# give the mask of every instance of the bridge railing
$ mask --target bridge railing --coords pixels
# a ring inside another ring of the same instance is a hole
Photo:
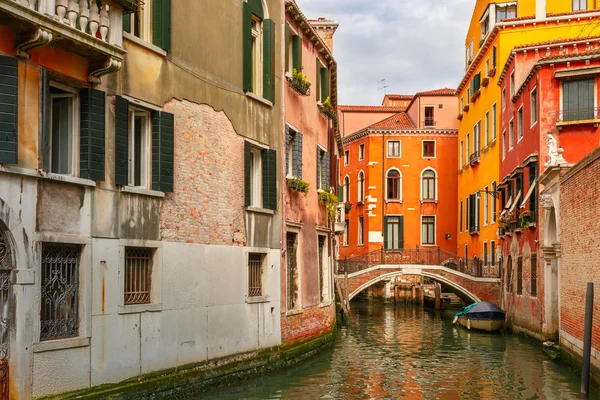
[[[349,274],[359,272],[374,266],[381,265],[420,265],[443,266],[469,275],[475,277],[481,277],[500,278],[500,268],[496,266],[484,265],[482,260],[475,257],[471,260],[446,251],[438,247],[418,247],[413,249],[381,249],[362,255],[337,261],[336,272],[338,274],[348,273]]]

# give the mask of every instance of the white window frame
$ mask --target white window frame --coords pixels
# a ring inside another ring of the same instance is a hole
[[[487,110],[485,116],[485,146],[486,148],[489,146],[490,140],[489,134],[490,132],[490,114],[489,110]]]
[[[129,16],[130,20],[131,33],[124,32],[125,35],[130,35],[134,37],[138,38],[148,43],[152,43],[152,26],[151,22],[152,10],[152,2],[145,2],[143,7],[138,7],[138,12],[140,16],[140,25],[141,25],[139,29],[140,35],[138,36],[135,35],[136,26],[135,13],[131,13]]]
[[[509,82],[510,86],[510,95],[512,98],[515,94],[515,75],[514,70],[511,74],[509,79],[511,80]]]
[[[509,121],[509,130],[508,145],[509,143],[508,152],[510,152],[514,147],[514,117],[512,117]]]
[[[386,171],[385,176],[385,196],[386,202],[402,202],[403,196],[403,176],[402,171],[395,167],[391,167]],[[393,170],[399,172],[399,198],[397,199],[389,199],[388,196],[388,175],[390,171],[392,171]]]
[[[135,139],[134,135],[135,131],[135,120],[136,114],[143,114],[146,120],[145,126],[142,131],[142,142],[141,144],[143,157],[141,161],[141,170],[146,173],[140,175],[141,179],[140,186],[147,189],[151,189],[151,177],[152,173],[151,164],[152,140],[151,117],[150,111],[145,109],[133,106],[130,106],[128,112],[129,123],[128,124],[128,141],[129,145],[128,154],[128,186],[135,187],[135,172],[134,168],[136,160],[135,159]]]
[[[467,164],[469,163],[470,151],[470,133],[467,133],[466,136],[466,149],[465,147],[466,153],[465,152],[466,156],[465,164]]]
[[[486,186],[485,185],[483,194],[484,200],[484,217],[483,226],[487,226],[489,218],[488,219],[489,213],[489,205],[488,198],[489,194],[488,186]]]
[[[252,207],[258,208],[262,208],[263,206],[262,179],[263,179],[262,156],[262,149],[255,147],[251,147],[250,152],[252,156],[250,173],[251,177],[251,181],[250,190],[251,194],[250,205]]]
[[[502,134],[502,159],[504,159],[506,158],[507,150],[507,138],[506,134],[507,132],[505,129]]]
[[[358,198],[358,202],[364,202],[365,196],[364,183],[365,185],[365,175],[363,170],[360,170],[358,175],[357,188]],[[361,175],[362,177],[362,183],[361,180]]]
[[[263,21],[255,15],[252,15],[252,26],[251,30],[252,40],[252,93],[262,97],[263,93],[262,89],[263,85]]]
[[[501,96],[502,110],[503,112],[506,108],[506,88],[503,88]]]
[[[460,160],[458,161],[460,162],[459,169],[462,169],[464,165],[464,144],[463,140],[460,141],[459,156]]]
[[[481,150],[481,120],[480,120],[474,125],[473,142],[473,154],[476,152],[480,152]]]
[[[359,161],[363,161],[364,159],[364,155],[365,145],[366,144],[363,143],[359,144]]]
[[[437,202],[438,200],[438,179],[439,175],[435,169],[431,167],[426,167],[421,171],[420,178],[420,200],[422,203],[425,202]],[[434,174],[434,186],[435,194],[434,199],[424,199],[423,196],[423,177],[425,172],[426,172],[431,170]]]
[[[489,56],[486,60],[486,64],[485,69],[486,73],[486,77],[489,77],[490,65],[490,61]]]
[[[497,103],[493,103],[492,105],[492,109],[491,118],[492,128],[491,132],[492,134],[491,139],[492,137],[491,142],[495,142],[497,135],[497,127],[496,123],[497,115]]]
[[[402,156],[402,144],[401,140],[387,140],[386,143],[386,152],[387,158],[401,158]],[[397,142],[398,144],[398,155],[396,155],[390,156],[389,148],[389,144],[390,142],[394,143]]]
[[[459,114],[462,114],[463,112],[464,104],[464,100],[462,96],[460,99],[460,105]]]
[[[297,32],[295,28],[288,23],[286,21],[286,24],[289,29],[290,34],[286,39],[288,43],[287,42],[288,50],[288,61],[287,59],[288,66],[287,71],[291,77],[293,74],[294,65],[293,64],[294,57],[293,50],[293,38],[296,36],[300,37],[299,33]],[[299,71],[297,72],[301,72],[303,71]]]
[[[348,166],[349,164],[350,154],[350,150],[346,149],[348,150],[344,150],[344,166]]]
[[[517,112],[517,143],[518,143],[523,139],[524,135],[524,123],[523,118],[524,120],[524,114],[523,105],[521,105]]]
[[[343,245],[344,247],[348,247],[349,245],[349,218],[346,218],[345,221],[343,239]]]
[[[357,233],[357,246],[364,246],[364,216],[359,216],[357,220],[357,228],[358,226]]]
[[[433,246],[437,246],[437,220],[436,215],[424,215],[422,214],[420,218],[420,245],[426,247]],[[432,245],[431,243],[425,244],[423,241],[423,221],[424,217],[432,217],[434,220],[434,227],[433,240],[434,238]]]
[[[431,140],[427,139],[429,140],[422,140],[421,145],[422,155],[422,159],[426,159],[437,158],[437,141],[435,140]],[[426,156],[425,157],[424,150],[425,142],[433,142],[434,146],[434,153],[432,157]]]
[[[350,200],[350,179],[349,175],[347,175],[344,177],[343,190],[343,202],[351,201]],[[348,183],[346,185],[346,178]]]
[[[497,201],[496,194],[497,188],[496,181],[492,181],[491,187],[493,194],[492,199],[491,216],[491,220],[490,218],[491,224],[497,223],[496,222],[496,213]]]
[[[588,10],[588,0],[572,0],[572,11],[577,11]],[[574,3],[578,3],[577,5]],[[582,4],[583,2],[583,6]]]
[[[423,114],[424,118],[423,122],[423,126],[426,127],[430,128],[431,127],[435,127],[435,105],[428,104],[423,106]],[[427,125],[426,122],[427,122],[426,115],[426,111],[428,108],[432,110],[433,125]]]
[[[496,241],[491,239],[489,247],[490,253],[490,257],[489,262],[490,260],[490,266],[494,266],[496,265],[498,261],[498,256],[497,258],[495,254],[496,246]],[[492,264],[492,259],[495,262],[493,263]],[[492,256],[493,254],[493,258]]]
[[[287,168],[288,170],[287,177],[290,178],[294,177],[293,174],[293,150],[294,140],[297,140],[296,134],[297,132],[288,125],[290,136],[288,147],[288,152],[287,156],[288,164]]]
[[[49,143],[50,149],[47,154],[49,158],[48,163],[49,170],[48,172],[56,174],[78,177],[80,172],[79,164],[80,146],[80,102],[78,89],[56,82],[51,81],[49,86],[51,86],[69,93],[54,94],[50,94],[50,98],[51,108],[54,99],[63,98],[71,98],[71,132],[70,143],[69,143],[71,155],[70,160],[69,172],[65,174],[61,174],[52,170],[52,146],[53,124],[52,118],[53,112],[51,109],[50,116]]]
[[[530,91],[530,128],[537,124],[539,118],[538,111],[538,104],[539,102],[538,97],[537,86]],[[535,92],[535,103],[534,105],[533,99],[533,95]],[[535,114],[535,121],[533,118]]]

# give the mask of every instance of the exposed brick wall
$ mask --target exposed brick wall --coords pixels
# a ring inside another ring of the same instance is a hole
[[[600,276],[598,272],[600,265],[600,239],[598,235],[600,227],[600,149],[597,149],[575,166],[562,178],[560,192],[560,232],[561,253],[559,269],[560,273],[560,327],[561,343],[567,345],[576,353],[581,354],[585,313],[585,298],[587,282],[593,282],[596,290],[594,309],[592,347],[595,355],[600,349],[600,297],[597,292],[600,287]],[[594,364],[600,367],[600,360],[596,357],[592,357]]]
[[[243,153],[244,139],[235,132],[230,121],[223,111],[217,112],[212,107],[187,101],[171,100],[164,107],[166,111],[175,114],[175,137],[174,150],[176,162],[174,172],[174,192],[166,195],[161,212],[161,238],[167,240],[194,243],[226,245],[244,245],[246,241],[244,222],[244,180],[243,173],[244,157]]]
[[[334,303],[329,306],[323,307],[316,306],[312,307],[304,308],[301,313],[287,316],[283,313],[281,320],[282,343],[291,343],[306,340],[317,336],[331,329],[335,318],[335,305]]]

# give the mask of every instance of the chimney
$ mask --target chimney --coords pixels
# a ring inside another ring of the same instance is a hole
[[[542,20],[546,19],[546,0],[536,0],[536,20]]]
[[[339,26],[339,22],[332,21],[322,17],[320,17],[316,20],[310,20],[308,21],[315,30],[325,44],[327,46],[331,53],[333,53],[333,36]]]

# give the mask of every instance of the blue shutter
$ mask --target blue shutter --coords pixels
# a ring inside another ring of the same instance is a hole
[[[129,138],[129,123],[128,119],[129,111],[129,102],[120,96],[116,96],[115,103],[115,184],[124,186],[128,185],[128,179]]]
[[[18,160],[18,62],[16,58],[0,56],[0,163],[17,164]]]
[[[152,114],[152,186],[153,190],[168,192],[173,192],[174,188],[174,115],[163,111],[157,111]]]
[[[82,89],[80,92],[80,176],[83,178],[102,182],[105,178],[105,92],[92,89]]]

